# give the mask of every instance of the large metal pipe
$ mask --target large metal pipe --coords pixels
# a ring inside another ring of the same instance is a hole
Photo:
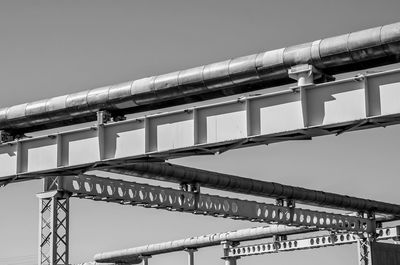
[[[400,216],[400,205],[349,196],[297,187],[271,182],[252,179],[226,174],[182,166],[165,163],[151,162],[153,163],[135,163],[129,166],[113,168],[105,168],[104,171],[132,176],[165,181],[171,181],[179,183],[195,184],[199,184],[203,187],[228,191],[251,195],[280,199],[289,199],[294,200],[300,203],[332,208],[356,211],[371,212]]]
[[[130,263],[119,264],[117,263],[102,263],[92,262],[88,262],[73,264],[74,265],[124,265],[137,264],[141,262],[141,261],[139,258],[137,261]]]
[[[102,262],[129,263],[137,262],[140,256],[149,256],[185,250],[186,249],[194,249],[218,245],[225,241],[236,242],[261,239],[271,237],[277,235],[284,235],[297,234],[303,232],[316,231],[305,228],[290,227],[279,225],[274,226],[251,228],[228,232],[218,233],[178,240],[155,244],[148,245],[127,249],[96,254],[94,258],[96,262]]]
[[[400,23],[387,25],[315,41],[303,44],[232,59],[220,62],[162,75],[145,78],[120,84],[93,89],[81,92],[13,106],[0,109],[0,130],[7,130],[11,132],[25,132],[95,120],[97,110],[108,110],[115,115],[119,115],[181,104],[213,98],[240,93],[292,82],[288,75],[288,70],[293,66],[303,64],[311,64],[322,72],[329,75],[394,63],[400,61]]]

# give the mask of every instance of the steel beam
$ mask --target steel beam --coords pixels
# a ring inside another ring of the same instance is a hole
[[[367,263],[360,263],[360,265],[370,265],[370,249],[368,240],[360,240],[359,236],[348,233],[342,234],[334,234],[322,236],[318,236],[300,239],[296,239],[279,241],[258,244],[235,247],[230,247],[226,253],[225,258],[236,258],[256,255],[267,254],[290,251],[302,250],[341,245],[359,243],[360,260]],[[377,240],[385,240],[392,239],[397,240],[400,236],[400,226],[377,229]]]
[[[297,187],[271,182],[258,180],[220,173],[166,163],[137,163],[123,167],[113,167],[103,169],[104,171],[137,177],[153,179],[164,181],[170,181],[187,184],[198,184],[203,187],[216,189],[271,198],[291,200],[302,203],[307,204],[340,209],[350,210],[358,212],[376,212],[400,216],[400,205],[359,198],[355,197]]]
[[[339,133],[400,123],[400,69],[379,73],[360,75],[355,77],[327,83],[297,87],[271,94],[252,96],[215,104],[184,109],[121,121],[95,125],[70,131],[15,140],[0,145],[0,165],[0,182],[4,184],[11,180],[18,181],[40,177],[46,174],[59,175],[67,171],[77,173],[85,170],[139,161],[145,159],[167,159],[186,156],[219,153],[232,149],[291,140],[303,140],[322,135]]]
[[[196,214],[266,223],[276,223],[294,226],[302,226],[339,231],[345,231],[373,233],[375,228],[375,221],[370,219],[354,216],[350,216],[309,210],[245,200],[235,199],[213,195],[202,194],[195,192],[184,191],[144,184],[119,180],[102,178],[95,176],[81,175],[83,176],[63,176],[62,189],[73,194],[73,196],[88,199],[115,202],[122,204],[138,205],[146,207],[151,207]]]

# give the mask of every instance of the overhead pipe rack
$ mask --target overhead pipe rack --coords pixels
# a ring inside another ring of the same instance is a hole
[[[0,145],[0,163],[5,166],[0,168],[0,182],[18,181],[35,178],[46,175],[83,172],[90,169],[98,169],[142,161],[162,161],[168,159],[188,156],[221,153],[232,149],[292,140],[305,140],[318,136],[396,124],[400,123],[400,69],[383,72],[363,75],[327,83],[298,87],[277,93],[250,97],[204,106],[158,114],[135,119],[110,123],[100,123],[96,125],[69,131],[11,141]]]

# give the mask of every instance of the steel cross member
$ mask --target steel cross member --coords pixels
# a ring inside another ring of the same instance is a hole
[[[249,245],[233,247],[229,247],[226,252],[224,258],[237,258],[256,255],[269,254],[290,251],[302,250],[326,247],[358,243],[359,245],[359,260],[365,262],[359,265],[370,265],[371,257],[370,245],[367,237],[365,240],[361,239],[357,235],[348,233],[342,233],[340,234],[335,234],[318,236],[306,238],[298,239],[285,240]],[[396,240],[400,235],[400,226],[377,229],[377,235],[376,240],[387,240],[391,239]]]
[[[64,192],[55,190],[42,193],[37,195],[39,199],[40,214],[39,225],[39,242],[38,265],[68,265],[69,247],[69,194]]]
[[[74,197],[132,205],[137,205],[147,207],[205,215],[267,223],[277,223],[286,225],[308,227],[338,231],[370,233],[375,232],[375,221],[363,217],[343,215],[309,210],[245,200],[236,199],[174,189],[113,179],[102,178],[95,176],[81,175],[79,176],[65,176],[62,185],[62,190],[72,193]]]

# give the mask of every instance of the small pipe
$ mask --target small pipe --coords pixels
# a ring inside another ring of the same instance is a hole
[[[261,227],[240,230],[222,233],[218,233],[178,240],[155,244],[147,245],[139,247],[96,254],[94,258],[96,262],[132,263],[134,261],[138,261],[141,257],[179,251],[183,251],[187,249],[194,249],[218,245],[225,241],[230,241],[230,242],[254,240],[258,239],[271,237],[277,234],[294,234],[315,231],[305,228],[289,227],[281,225],[275,225],[277,226]]]

